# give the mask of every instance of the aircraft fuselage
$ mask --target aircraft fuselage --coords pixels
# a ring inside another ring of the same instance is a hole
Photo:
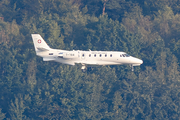
[[[143,61],[137,58],[130,56],[124,52],[112,51],[87,51],[75,50],[71,51],[61,50],[52,49],[48,51],[41,51],[37,52],[37,55],[44,58],[42,59],[45,61],[54,61],[62,63],[71,65],[75,65],[75,63],[87,64],[92,65],[110,65],[127,64],[131,64],[134,66],[142,65]]]
[[[92,50],[87,51],[75,50],[69,51],[65,50],[55,49],[50,48],[47,44],[39,34],[32,34],[33,41],[36,53],[37,56],[43,57],[43,61],[54,61],[59,62],[65,64],[74,65],[77,63],[83,64],[81,69],[84,71],[86,68],[85,64],[86,65],[114,65],[129,64],[132,66],[132,70],[133,70],[133,66],[138,66],[142,64],[143,62],[143,61],[137,58],[133,57],[129,55],[124,52],[114,51],[90,51]]]

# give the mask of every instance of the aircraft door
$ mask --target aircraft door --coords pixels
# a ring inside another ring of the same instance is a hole
[[[78,58],[80,58],[80,52],[78,52]]]

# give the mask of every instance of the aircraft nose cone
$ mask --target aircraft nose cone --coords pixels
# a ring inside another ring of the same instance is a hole
[[[143,60],[142,59],[141,64],[143,64]]]
[[[142,64],[143,64],[143,60],[139,60],[139,63]]]
[[[132,58],[131,61],[131,63],[135,64],[139,64],[139,65],[143,64],[143,61],[140,59],[136,58]]]
[[[136,64],[142,64],[144,62],[142,60],[137,58],[136,60]]]

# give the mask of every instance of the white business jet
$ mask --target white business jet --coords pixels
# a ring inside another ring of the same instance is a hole
[[[133,72],[133,66],[140,66],[143,62],[143,61],[137,58],[133,57],[129,55],[124,52],[112,51],[90,51],[92,50],[87,51],[75,50],[70,51],[58,49],[54,49],[50,48],[47,44],[39,34],[32,34],[32,37],[36,53],[37,56],[43,57],[43,61],[54,61],[62,63],[62,64],[75,65],[75,63],[79,63],[82,64],[81,70],[84,72],[85,72],[87,68],[86,65],[116,65],[127,64],[131,65]]]

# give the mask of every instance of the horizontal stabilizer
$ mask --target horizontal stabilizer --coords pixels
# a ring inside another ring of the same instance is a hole
[[[52,58],[48,58],[44,57],[43,60],[44,61],[54,61],[54,59]]]
[[[50,50],[42,47],[37,47],[38,50],[43,51],[48,51]]]

